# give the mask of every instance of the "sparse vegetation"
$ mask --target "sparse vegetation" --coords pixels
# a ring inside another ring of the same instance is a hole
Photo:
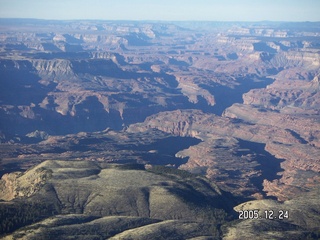
[[[111,165],[113,168],[121,170],[145,170],[145,168],[143,164],[114,164],[116,165]]]
[[[148,171],[164,176],[174,179],[178,181],[183,185],[183,188],[170,188],[169,191],[176,196],[183,202],[187,204],[193,208],[195,213],[195,219],[196,219],[212,224],[216,229],[216,225],[225,223],[228,216],[227,211],[227,206],[223,202],[223,197],[219,196],[220,192],[216,192],[215,196],[212,195],[212,191],[217,191],[211,185],[203,181],[200,176],[190,173],[186,171],[166,167],[162,166],[154,166],[148,170]],[[207,193],[211,192],[211,194]]]
[[[41,227],[41,231],[36,233],[36,237],[40,239],[53,239],[57,236],[71,236],[76,239],[99,239],[108,238],[127,230],[142,226],[149,222],[155,222],[162,221],[149,218],[130,220],[123,219],[115,225],[105,222],[104,216],[113,216],[118,215],[146,217],[152,210],[153,217],[165,220],[175,219],[177,222],[187,220],[196,222],[194,227],[197,234],[206,233],[219,234],[217,226],[225,222],[228,213],[223,209],[222,196],[203,178],[185,171],[159,166],[146,171],[144,165],[136,164],[101,164],[97,172],[94,164],[90,167],[80,162],[59,161],[59,165],[54,161],[46,161],[34,172],[41,173],[51,166],[50,175],[50,183],[46,184],[34,195],[28,199],[22,199],[4,203],[0,206],[1,218],[1,233],[27,234]],[[47,222],[46,218],[60,214],[67,216],[74,213],[80,213],[75,217],[63,217],[56,220]],[[180,228],[168,230],[167,234],[183,238]],[[159,229],[155,228],[155,236],[165,238],[165,229],[158,234]],[[174,208],[169,211],[164,208],[165,201],[173,204]],[[73,174],[79,171],[89,172],[90,178],[85,174]],[[24,174],[20,174],[22,179],[32,172],[28,171]],[[202,230],[201,224],[206,224],[205,230]],[[91,189],[96,189],[93,195]],[[81,208],[80,212],[75,210]],[[86,216],[94,218],[83,218]],[[63,174],[63,178],[58,177]],[[104,219],[101,223],[99,219]],[[200,224],[198,229],[196,224]]]
[[[306,240],[312,240],[317,239],[319,240],[320,238],[320,231],[313,231],[315,232],[310,232],[306,234],[305,239]]]
[[[44,219],[48,217],[53,216],[59,213],[59,209],[56,208],[52,203],[44,201],[44,202],[37,201],[33,202],[29,202],[15,201],[17,202],[4,203],[0,203],[0,233],[4,234],[6,233],[10,233],[20,228],[34,223]]]
[[[199,175],[196,175],[191,173],[183,170],[181,170],[174,168],[167,167],[159,165],[154,165],[156,166],[151,166],[153,167],[147,170],[149,171],[156,174],[163,175],[167,177],[177,179],[177,177],[184,179],[193,178],[194,178]]]

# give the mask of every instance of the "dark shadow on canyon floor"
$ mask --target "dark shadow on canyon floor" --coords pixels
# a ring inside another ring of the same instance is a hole
[[[283,171],[280,164],[284,161],[275,157],[265,150],[265,144],[247,141],[238,139],[239,143],[239,149],[244,149],[237,152],[238,157],[245,154],[256,154],[256,160],[260,165],[254,170],[261,172],[260,176],[252,178],[250,181],[259,189],[260,193],[264,194],[264,197],[268,197],[263,193],[263,180],[267,180],[270,181],[281,178],[281,175],[278,174]]]
[[[221,116],[224,111],[229,107],[236,103],[243,103],[243,97],[242,99],[243,94],[248,92],[252,89],[257,89],[264,88],[269,85],[275,80],[268,78],[259,79],[259,81],[255,80],[251,78],[242,78],[238,79],[239,85],[234,88],[232,88],[220,85],[215,86],[201,85],[199,86],[209,91],[215,97],[216,103],[212,108],[208,106],[201,109],[202,111],[213,113],[217,115]]]

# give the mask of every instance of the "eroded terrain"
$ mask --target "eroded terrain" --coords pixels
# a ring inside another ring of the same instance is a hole
[[[320,82],[320,28],[318,23],[195,23],[189,22],[171,23],[87,21],[51,21],[2,19],[0,31],[0,135],[1,173],[3,182],[16,181],[11,172],[26,170],[48,160],[71,161],[86,161],[95,164],[114,164],[137,163],[150,167],[154,165],[164,165],[204,176],[223,191],[231,195],[233,207],[249,199],[255,199],[264,203],[262,199],[271,198],[288,202],[292,211],[303,205],[298,197],[316,192],[320,184]],[[216,230],[218,235],[229,239],[242,232],[236,232],[235,228],[249,229],[254,236],[256,226],[247,221]],[[308,231],[318,231],[314,225],[307,226],[294,220],[290,222],[288,236],[301,237],[308,235]],[[126,219],[136,227],[153,223],[155,235],[166,221],[161,223],[153,217],[137,214],[151,219]],[[5,196],[1,199],[15,202],[15,196],[21,194],[14,187],[1,184]],[[282,223],[261,222],[266,232],[275,227],[279,233],[284,229]],[[131,237],[143,239],[137,232],[120,232],[118,238]],[[312,197],[314,207],[306,212],[319,211],[319,199]],[[197,235],[207,234],[213,229],[206,225],[193,227],[205,229]],[[83,219],[79,216],[69,216],[73,219],[78,218],[90,225],[96,219]],[[221,207],[230,217],[235,216],[231,210]],[[311,214],[306,221],[317,221]],[[113,211],[99,217],[114,216]],[[178,229],[183,229],[181,222],[176,222]]]

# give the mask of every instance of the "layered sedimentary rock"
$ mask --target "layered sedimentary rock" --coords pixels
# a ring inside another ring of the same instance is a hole
[[[62,237],[79,236],[84,232],[94,239],[99,232],[101,238],[136,238],[140,239],[157,238],[159,233],[176,238],[212,237],[229,239],[247,236],[262,237],[260,229],[271,237],[306,238],[316,236],[318,218],[314,214],[319,208],[315,194],[320,183],[319,66],[319,25],[315,23],[202,23],[190,22],[168,23],[93,21],[50,21],[1,19],[0,24],[0,112],[1,198],[7,202],[0,203],[2,217],[15,220],[24,216],[27,220],[23,226],[40,221],[8,236],[15,238],[48,238],[48,233]],[[232,207],[248,198],[263,199],[235,207],[236,211],[247,210],[253,207],[278,209],[283,207],[294,212],[292,220],[245,219],[224,225],[225,215]],[[206,207],[217,200],[229,203],[228,211],[209,212]],[[119,165],[107,167],[106,163],[120,164],[137,163],[144,165],[148,170]],[[195,214],[196,210],[185,202],[200,203],[201,217]],[[301,215],[303,220],[299,222],[296,212],[306,204],[306,213]],[[12,234],[12,226],[4,221],[6,232]],[[282,204],[265,199],[270,197],[286,202]],[[173,168],[185,169],[193,174],[178,171]],[[310,204],[299,195],[310,197]],[[167,165],[166,169],[153,165]],[[207,223],[208,217],[215,222]],[[109,197],[99,196],[101,192]]]
[[[276,154],[271,150],[269,146],[276,146],[280,149],[286,146],[294,146],[299,149],[304,149],[305,145],[303,141],[290,129],[273,126],[247,124],[249,123],[203,113],[199,111],[182,111],[178,111],[161,113],[157,115],[147,118],[145,122],[140,124],[131,125],[127,131],[132,132],[141,132],[154,128],[176,135],[183,136],[192,136],[203,140],[203,142],[186,150],[179,152],[177,156],[189,157],[188,162],[180,167],[197,173],[201,173],[225,186],[228,191],[242,195],[246,192],[253,194],[259,191],[259,178],[269,176],[269,180],[274,180],[281,177],[276,175],[277,171],[284,177],[286,174],[283,169],[291,171],[283,166],[291,161],[296,162],[297,158],[291,158],[287,155]],[[311,148],[314,151],[309,151],[310,157],[302,162],[306,165],[310,164],[308,170],[312,169],[314,177],[317,173],[317,149]],[[275,171],[273,175],[269,172],[273,167]],[[174,123],[169,119],[176,118]],[[283,159],[289,160],[282,163]],[[288,152],[294,156],[294,152]],[[264,171],[269,173],[265,176]],[[272,157],[274,154],[277,158]]]
[[[193,23],[180,23],[180,26],[172,23],[135,23],[125,22],[121,23],[96,21],[90,22],[68,22],[64,24],[50,23],[50,32],[46,22],[28,20],[26,23],[3,20],[1,36],[1,82],[5,87],[2,91],[1,120],[4,133],[10,141],[15,134],[24,135],[35,130],[46,131],[52,134],[60,134],[99,130],[109,127],[120,129],[125,125],[144,120],[148,116],[163,111],[185,108],[199,109],[220,114],[235,102],[242,103],[241,95],[253,88],[264,88],[273,81],[266,76],[277,74],[291,75],[298,74],[300,79],[308,79],[317,73],[319,66],[319,57],[316,49],[317,41],[313,26],[306,24],[301,26],[301,30],[295,30],[293,25],[272,24],[268,27],[263,24],[238,27],[234,25],[213,23],[203,24],[200,28]],[[17,127],[9,126],[9,122],[14,122]],[[9,93],[16,90],[16,97]],[[304,36],[307,41],[300,41]],[[317,95],[308,97],[316,99]]]

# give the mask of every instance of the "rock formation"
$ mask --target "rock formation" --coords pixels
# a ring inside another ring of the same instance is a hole
[[[194,219],[195,211],[185,198],[190,192],[201,197],[203,189],[211,200],[222,198],[233,206],[242,203],[248,208],[248,199],[259,199],[253,205],[264,207],[268,198],[275,198],[284,204],[273,202],[269,207],[288,206],[292,211],[296,211],[304,195],[311,196],[310,205],[318,211],[317,200],[312,196],[319,186],[320,157],[319,80],[320,73],[319,44],[319,27],[317,23],[287,23],[265,22],[255,23],[181,22],[177,23],[90,21],[54,21],[2,19],[0,23],[0,113],[1,197],[4,201],[0,213],[19,218],[19,214],[25,215],[23,209],[30,212],[27,224],[17,223],[17,228],[31,224],[28,230],[19,230],[8,237],[45,238],[50,233],[68,237],[82,224],[89,237],[97,226],[98,232],[105,228],[114,231],[117,222],[121,222],[118,230],[103,237],[146,239],[148,231],[155,237],[166,229],[177,238],[191,238],[212,235],[228,239],[243,235],[244,228],[254,237],[259,227],[272,236],[289,236],[293,238],[317,237],[312,219],[317,220],[309,207],[303,218],[307,225],[297,220],[281,222],[265,220],[255,222],[248,219],[218,228],[205,220]],[[108,164],[141,164],[152,169],[154,165],[167,165],[166,176],[141,169],[131,169],[129,174],[118,165],[112,169]],[[196,180],[168,179],[177,173],[172,168],[178,168],[197,175]],[[94,201],[103,199],[97,191],[109,196],[101,206]],[[120,186],[102,189],[108,181]],[[234,217],[230,208],[219,207],[224,212]],[[171,209],[164,201],[180,206]],[[46,205],[42,203],[47,199],[53,200]],[[27,199],[36,200],[32,204]]]
[[[142,227],[156,236],[161,231],[168,226],[167,233],[175,232],[176,236],[193,237],[210,235],[231,211],[232,202],[227,197],[218,187],[202,177],[197,177],[185,172],[163,167],[157,167],[145,170],[143,165],[131,165],[99,164],[87,161],[46,161],[24,173],[13,176],[2,176],[0,200],[13,200],[0,205],[1,211],[10,206],[6,216],[2,211],[0,223],[2,233],[14,230],[19,222],[18,215],[28,224],[35,222],[26,212],[33,209],[26,208],[24,213],[17,213],[16,209],[25,204],[34,204],[30,207],[39,208],[34,210],[35,218],[43,221],[30,226],[26,230],[19,230],[11,236],[17,240],[23,236],[29,238],[44,238],[48,235],[58,235],[64,237],[69,236],[81,222],[83,226],[76,231],[75,235],[83,235],[85,231],[89,235],[101,235],[118,238],[117,234],[124,235],[135,235],[135,228]],[[6,192],[9,186],[12,186],[10,195]],[[92,226],[100,225],[93,231]],[[61,214],[50,219],[49,216]],[[61,231],[60,227],[64,226],[65,230]],[[133,228],[130,233],[125,231]],[[45,178],[43,172],[48,173]],[[43,230],[38,229],[41,224]]]

